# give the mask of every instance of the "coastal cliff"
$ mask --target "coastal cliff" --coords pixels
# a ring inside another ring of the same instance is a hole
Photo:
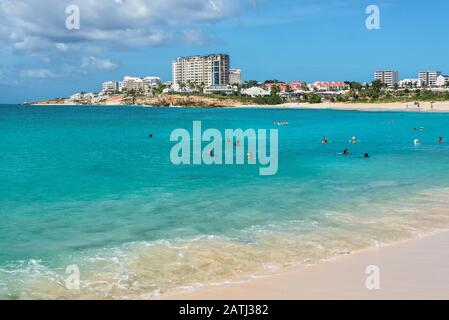
[[[31,104],[36,105],[88,105],[109,106],[128,105],[151,106],[185,106],[203,108],[214,108],[250,105],[252,103],[246,103],[239,100],[224,96],[222,97],[210,97],[194,95],[167,94],[151,97],[145,96],[132,98],[121,94],[106,96],[102,99],[99,99],[95,101],[83,100],[53,99],[38,101]]]

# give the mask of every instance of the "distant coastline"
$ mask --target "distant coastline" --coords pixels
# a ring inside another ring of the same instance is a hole
[[[154,107],[179,107],[202,108],[258,108],[265,109],[269,108],[284,109],[325,109],[371,111],[398,111],[421,112],[449,112],[449,101],[427,102],[423,102],[415,103],[414,101],[406,102],[372,102],[368,103],[356,102],[332,102],[312,103],[306,102],[290,103],[286,103],[274,105],[269,104],[265,105],[251,103],[251,101],[245,102],[229,97],[208,97],[196,95],[181,95],[174,94],[170,95],[162,95],[154,97],[146,97],[138,98],[134,103],[127,103],[123,95],[116,95],[107,97],[104,101],[93,103],[68,103],[63,99],[54,99],[44,100],[26,104],[30,106],[96,106],[131,106]]]

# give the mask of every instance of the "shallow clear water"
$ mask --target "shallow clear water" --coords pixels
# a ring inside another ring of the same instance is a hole
[[[340,253],[400,240],[449,226],[448,194],[449,190],[449,144],[438,144],[437,137],[449,137],[449,114],[366,112],[315,110],[196,109],[85,107],[36,107],[0,106],[0,298],[22,299],[33,298],[149,298],[175,290],[195,288],[205,284],[240,280],[296,264],[312,264]],[[191,129],[193,120],[201,120],[205,128],[231,129],[242,128],[279,129],[279,172],[275,177],[260,177],[258,166],[173,166],[170,161],[170,133],[177,128]],[[66,290],[66,266],[78,264],[81,274],[81,290]],[[273,121],[289,121],[289,126],[275,127]],[[349,145],[348,140],[355,135],[359,140],[358,145]],[[327,145],[320,144],[324,134],[332,141]],[[350,157],[339,155],[345,147],[350,149]],[[413,146],[413,140],[419,138],[423,145]],[[370,154],[370,159],[362,159],[365,152]],[[425,127],[422,132],[412,129]]]

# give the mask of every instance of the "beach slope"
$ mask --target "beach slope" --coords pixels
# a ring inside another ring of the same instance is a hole
[[[242,300],[317,299],[411,299],[449,299],[449,231],[438,234],[393,245],[340,257],[333,261],[328,261],[312,267],[289,270],[282,274],[270,277],[255,279],[246,283],[225,286],[205,288],[195,293],[172,297],[173,299]],[[370,275],[366,273],[368,266],[375,266],[379,268],[380,274],[380,290],[367,290],[366,282]]]

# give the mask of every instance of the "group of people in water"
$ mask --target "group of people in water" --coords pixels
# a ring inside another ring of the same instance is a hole
[[[358,140],[356,136],[353,136],[349,141],[349,143],[354,145],[358,143]],[[328,137],[324,136],[322,140],[322,144],[324,145],[329,143],[329,141]],[[342,154],[345,156],[349,156],[350,152],[349,153],[349,149],[345,148]],[[370,157],[368,153],[364,153],[363,158],[368,158]]]
[[[353,136],[349,141],[349,143],[354,145],[358,143],[358,140],[356,136]],[[325,136],[324,136],[322,140],[322,144],[324,145],[329,143],[329,138]],[[349,153],[350,155],[349,149],[345,148],[342,154],[345,156],[349,156]],[[437,140],[439,144],[443,144],[444,142],[444,138],[442,137],[438,137],[438,140]],[[418,139],[415,139],[414,141],[414,145],[420,145],[421,143],[422,142]],[[364,158],[368,158],[371,156],[367,153],[365,153],[363,157]],[[422,132],[425,130],[422,126],[419,130]],[[418,129],[414,128],[415,133]]]

